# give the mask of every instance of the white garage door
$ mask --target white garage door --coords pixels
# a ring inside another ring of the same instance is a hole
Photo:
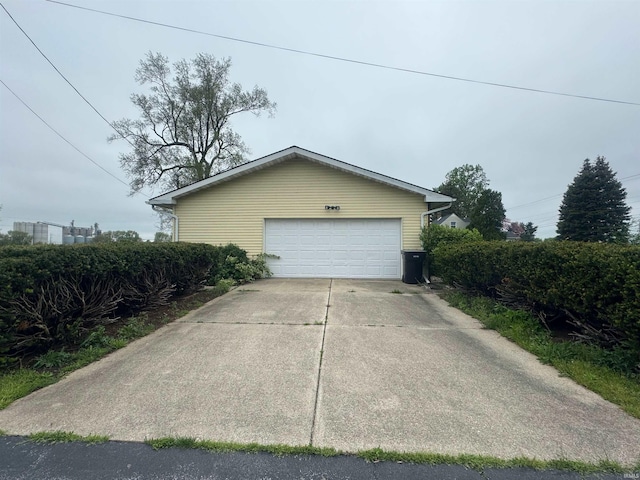
[[[269,259],[269,265],[275,277],[373,278],[399,279],[401,275],[401,223],[399,219],[342,219],[338,220],[322,219],[267,219],[265,225],[265,253],[279,255],[280,259]]]

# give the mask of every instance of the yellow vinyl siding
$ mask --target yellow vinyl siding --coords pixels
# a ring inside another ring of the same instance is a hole
[[[404,249],[420,249],[420,214],[428,209],[423,196],[373,181],[356,175],[303,159],[291,159],[210,187],[178,199],[175,212],[179,217],[179,241],[225,244],[232,242],[247,250],[250,255],[261,253],[263,249],[264,218],[400,218],[402,226],[402,244]],[[325,205],[340,205],[340,211],[325,210]]]

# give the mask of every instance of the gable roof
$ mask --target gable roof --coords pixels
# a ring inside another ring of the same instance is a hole
[[[467,225],[470,224],[470,219],[466,218],[462,218],[457,215],[458,214],[452,213],[448,213],[450,214],[444,215],[438,219],[434,220],[433,223],[441,225],[449,221],[454,217],[462,222],[466,223]]]
[[[362,168],[295,146],[291,147],[243,164],[187,186],[168,192],[150,199],[146,203],[151,205],[169,207],[176,204],[179,198],[226,181],[239,177],[293,158],[301,158],[362,177],[380,183],[424,196],[427,203],[453,202],[453,198],[397,179]]]

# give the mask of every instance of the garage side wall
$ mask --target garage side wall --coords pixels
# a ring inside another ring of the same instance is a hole
[[[175,212],[179,217],[179,241],[219,244],[235,243],[252,255],[262,253],[265,218],[400,218],[402,223],[402,245],[404,249],[421,249],[419,238],[420,228],[420,214],[428,209],[422,195],[405,191],[304,159],[291,159],[194,193],[178,200]],[[325,210],[325,205],[340,205],[340,211]]]

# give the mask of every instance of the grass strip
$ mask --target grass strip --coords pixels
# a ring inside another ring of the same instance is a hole
[[[27,438],[35,443],[46,444],[66,443],[73,442],[83,442],[89,444],[98,444],[107,442],[110,439],[106,436],[96,435],[81,436],[72,432],[58,431],[45,431],[31,434]]]
[[[27,395],[32,392],[56,382],[60,378],[49,372],[40,372],[29,369],[20,369],[4,374],[0,376],[0,409],[3,409],[16,400]]]
[[[288,455],[321,455],[327,457],[343,455],[352,455],[363,459],[368,462],[387,462],[438,465],[459,465],[479,471],[489,468],[526,468],[538,470],[557,470],[572,471],[582,473],[626,473],[636,471],[640,468],[640,464],[630,468],[625,468],[616,462],[604,461],[593,463],[563,459],[559,459],[546,461],[522,457],[507,460],[489,456],[464,454],[454,455],[431,453],[412,453],[388,451],[378,448],[359,451],[353,455],[330,448],[322,448],[310,446],[268,445],[263,445],[255,443],[246,444],[229,442],[219,442],[207,440],[199,440],[189,437],[164,437],[145,441],[156,450],[166,448],[181,448],[198,449],[214,452],[221,452],[268,453],[279,456]]]
[[[479,320],[485,327],[495,330],[524,349],[537,356],[541,362],[554,366],[562,375],[570,378],[579,384],[598,394],[603,398],[619,406],[630,415],[640,419],[640,378],[636,375],[624,374],[621,368],[615,368],[617,363],[623,363],[615,357],[621,353],[608,351],[597,346],[568,341],[558,341],[553,339],[548,331],[543,328],[535,317],[528,312],[510,309],[489,298],[472,296],[457,292],[443,293],[443,298],[451,305]]]
[[[387,451],[377,448],[358,452],[357,456],[371,462],[386,461],[421,464],[440,465],[461,465],[479,471],[489,468],[526,468],[538,470],[564,470],[582,473],[620,473],[629,472],[634,469],[626,469],[616,462],[608,461],[601,461],[597,463],[591,463],[564,459],[548,460],[549,461],[520,457],[506,460],[490,456],[465,454],[453,455],[421,452],[411,453]]]
[[[233,452],[256,453],[268,453],[279,456],[286,455],[319,455],[329,457],[342,454],[333,448],[324,448],[309,446],[293,446],[281,444],[265,445],[254,443],[242,444],[244,443],[209,441],[211,440],[199,440],[189,437],[164,437],[156,439],[150,439],[145,442],[156,450],[164,448],[183,448],[200,449],[213,452]]]

